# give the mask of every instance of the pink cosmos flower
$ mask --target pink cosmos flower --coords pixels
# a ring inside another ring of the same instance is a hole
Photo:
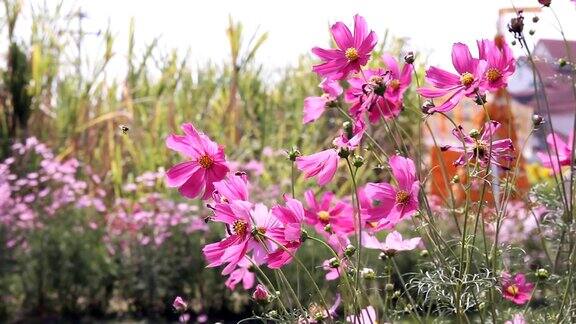
[[[452,110],[459,102],[464,97],[476,97],[477,92],[481,93],[485,90],[482,88],[484,75],[487,67],[486,61],[473,58],[467,45],[460,43],[453,44],[452,57],[452,62],[458,74],[455,74],[436,67],[430,67],[426,72],[426,81],[434,87],[432,88],[419,88],[418,93],[423,96],[429,98],[437,98],[450,94],[449,98],[441,105],[433,108],[429,112],[431,113],[435,111],[446,112]]]
[[[333,80],[326,78],[321,82],[320,86],[323,90],[323,95],[319,97],[313,96],[306,98],[304,102],[304,111],[303,122],[304,124],[312,122],[318,119],[324,112],[329,104],[333,102],[342,94],[343,90],[338,81]]]
[[[250,268],[251,268],[252,264],[246,256],[238,263],[238,267],[233,271],[231,272],[229,277],[226,281],[225,284],[230,290],[234,290],[237,284],[241,282],[244,289],[247,290],[253,287],[255,282],[255,275]]]
[[[342,273],[348,269],[350,265],[348,260],[344,258],[340,258],[341,261],[338,267],[334,267],[330,266],[331,260],[324,260],[322,264],[322,268],[326,271],[325,278],[326,281],[332,281],[338,279]]]
[[[413,215],[418,209],[418,196],[420,187],[420,183],[416,178],[416,172],[414,162],[408,158],[396,155],[389,158],[389,163],[397,183],[397,188],[387,183],[368,183],[365,189],[367,197],[378,202],[380,207],[379,211],[383,213],[381,217],[386,219],[392,226],[404,219]]]
[[[208,199],[212,194],[214,188],[213,183],[223,179],[229,170],[225,158],[223,147],[210,140],[206,135],[197,131],[191,123],[185,123],[181,127],[185,134],[185,136],[170,134],[166,140],[166,146],[171,149],[187,156],[191,160],[177,164],[170,169],[166,174],[167,183],[169,187],[179,187],[179,190],[182,195],[189,198],[194,198],[201,195],[202,199]]]
[[[499,43],[485,39],[477,42],[479,54],[479,58],[486,61],[487,65],[484,76],[484,79],[486,90],[493,91],[506,87],[508,78],[514,73],[516,62],[513,56],[512,51],[503,38]]]
[[[405,64],[400,72],[398,61],[394,57],[387,53],[382,55],[382,59],[386,66],[389,72],[389,77],[391,79],[387,82],[385,95],[387,99],[399,105],[402,100],[403,95],[406,90],[410,85],[412,78],[412,64]]]
[[[490,121],[485,124],[482,133],[474,130],[469,134],[465,134],[462,127],[460,126],[452,131],[453,135],[458,138],[460,144],[456,146],[445,145],[440,149],[445,150],[463,153],[453,164],[459,166],[478,161],[481,166],[486,166],[490,160],[494,164],[499,166],[504,169],[509,170],[509,167],[502,164],[501,161],[512,161],[515,157],[511,154],[514,150],[512,139],[492,140],[501,125],[495,121]]]
[[[325,192],[319,202],[317,200],[313,191],[309,190],[304,193],[305,200],[308,207],[305,211],[305,221],[314,227],[318,233],[326,235],[325,227],[329,224],[333,233],[347,234],[354,231],[354,221],[352,218],[352,207],[344,201],[338,200],[333,203],[335,196],[332,192]]]
[[[574,136],[574,132],[572,132],[568,138],[568,141],[566,142],[557,134],[552,133],[547,136],[547,142],[549,146],[551,151],[550,155],[546,152],[538,152],[537,155],[541,161],[544,167],[552,169],[556,173],[560,172],[562,166],[568,166],[571,164],[572,154],[572,144]]]
[[[268,301],[270,297],[270,295],[268,291],[264,285],[260,284],[258,284],[255,289],[252,295],[252,298],[257,301]]]
[[[520,273],[516,274],[513,278],[508,272],[503,272],[501,276],[502,292],[504,298],[511,301],[516,304],[520,305],[524,304],[530,300],[532,292],[534,288],[534,284],[527,282],[524,274]]]
[[[368,62],[371,53],[377,42],[376,34],[372,31],[368,32],[368,28],[365,19],[358,15],[354,15],[354,34],[352,34],[348,27],[343,22],[338,22],[331,26],[331,32],[338,49],[324,49],[317,47],[313,48],[312,52],[324,62],[313,67],[313,71],[323,76],[339,80],[344,79],[349,73],[360,71],[361,67]]]
[[[378,122],[381,118],[390,119],[394,118],[399,115],[401,108],[401,102],[392,101],[386,96],[387,84],[391,81],[390,76],[390,72],[383,69],[372,69],[364,71],[363,77],[355,77],[348,80],[350,85],[345,94],[345,100],[353,105],[350,108],[350,114],[356,119],[360,119],[362,114],[366,113],[370,122],[374,123]]]
[[[504,323],[505,324],[526,324],[526,322],[524,316],[520,313],[518,313],[513,316],[512,320],[509,320]]]
[[[249,184],[247,175],[242,172],[237,172],[233,175],[229,175],[224,179],[213,184],[215,189],[213,193],[213,198],[216,203],[225,203],[236,200],[249,201],[249,192],[248,188]]]
[[[305,178],[316,177],[318,185],[323,186],[330,182],[333,178],[337,170],[339,157],[335,149],[329,149],[306,156],[300,156],[296,158],[296,164],[299,170],[305,173]]]
[[[336,147],[344,149],[353,150],[357,148],[360,144],[366,128],[365,123],[361,120],[356,120],[350,130],[341,129],[338,137],[334,139],[333,143]]]
[[[407,251],[415,249],[419,245],[421,241],[420,237],[404,240],[399,232],[393,231],[387,235],[384,243],[378,241],[376,237],[372,236],[367,240],[363,240],[363,245],[368,248],[380,250],[388,254],[395,254],[400,251]]]
[[[251,251],[253,251],[253,259],[258,264],[263,264],[269,251],[273,251],[276,246],[272,242],[262,237],[268,232],[280,225],[278,220],[270,212],[267,207],[262,204],[257,204],[253,207],[251,203],[239,200],[235,200],[229,204],[230,209],[217,209],[215,212],[214,220],[226,224],[229,234],[228,236],[219,242],[206,245],[202,250],[209,264],[207,267],[215,267],[223,264],[227,264],[222,273],[226,275],[230,274],[238,265],[243,258]]]
[[[284,247],[286,249],[278,248],[273,252],[268,255],[267,263],[269,268],[275,269],[280,268],[292,261],[292,255],[294,255],[301,244],[302,228],[301,228],[304,217],[304,209],[301,202],[295,199],[285,197],[286,202],[286,206],[278,205],[272,208],[272,213],[280,222],[283,225],[270,231],[270,236]]]
[[[356,315],[347,316],[346,318],[346,322],[350,323],[359,324],[374,324],[376,323],[378,319],[374,307],[370,306],[366,308],[361,310],[360,314]]]
[[[190,314],[186,313],[184,314],[182,314],[179,318],[179,322],[182,323],[188,323],[191,317]]]
[[[177,296],[174,301],[172,306],[176,311],[181,312],[185,311],[188,307],[188,304],[179,296]]]

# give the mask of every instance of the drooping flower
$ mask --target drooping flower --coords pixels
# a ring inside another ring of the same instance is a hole
[[[306,156],[300,156],[296,158],[296,164],[299,170],[305,173],[305,178],[316,177],[318,185],[323,186],[330,182],[333,178],[337,170],[339,157],[335,149],[328,149],[323,151]]]
[[[264,285],[260,284],[258,284],[255,289],[252,295],[252,298],[257,301],[264,302],[265,302],[269,301],[270,295],[268,291]]]
[[[473,164],[477,161],[482,166],[486,166],[490,162],[503,168],[508,170],[510,168],[500,162],[504,161],[508,162],[514,159],[512,153],[514,149],[513,143],[511,139],[492,140],[501,125],[495,121],[490,121],[485,124],[481,133],[476,130],[472,130],[469,134],[465,134],[462,127],[460,126],[452,131],[453,135],[461,142],[455,146],[446,145],[442,147],[443,152],[447,150],[463,153],[453,164],[459,166],[469,163]]]
[[[179,163],[172,167],[166,174],[167,183],[169,187],[179,187],[179,190],[182,195],[189,198],[194,198],[201,195],[202,199],[208,199],[212,194],[214,188],[213,183],[223,179],[229,170],[226,161],[223,147],[212,141],[204,134],[196,130],[193,125],[189,123],[185,123],[181,127],[186,135],[169,135],[166,141],[166,146],[170,149],[178,152],[191,159],[188,161]]]
[[[512,51],[506,42],[502,39],[497,42],[484,39],[477,42],[480,60],[485,60],[487,64],[484,76],[484,81],[486,90],[493,91],[506,87],[508,78],[514,73],[516,62],[513,56]]]
[[[377,123],[381,118],[388,119],[392,119],[399,115],[401,108],[401,102],[392,101],[386,96],[387,84],[391,81],[390,72],[383,69],[370,69],[363,72],[363,77],[355,77],[348,79],[350,87],[346,91],[345,96],[345,100],[352,104],[349,110],[352,117],[357,120],[361,119],[363,114],[367,114],[368,118],[371,123]]]
[[[378,202],[378,205],[382,207],[379,210],[384,213],[380,216],[386,219],[386,221],[394,225],[417,212],[418,208],[418,197],[420,184],[416,177],[416,172],[414,163],[411,159],[396,155],[389,158],[389,163],[398,186],[395,187],[387,183],[367,183],[365,190],[367,197]]]
[[[311,304],[308,310],[308,317],[301,317],[298,322],[299,324],[318,323],[324,323],[326,319],[330,318],[334,318],[336,316],[336,312],[341,302],[341,298],[340,294],[336,294],[335,300],[332,306],[327,310],[323,307],[315,303]]]
[[[520,273],[516,274],[513,278],[508,272],[503,272],[501,276],[502,292],[504,298],[516,304],[520,305],[524,304],[530,300],[532,292],[534,288],[534,284],[527,282],[524,274]]]
[[[348,27],[342,22],[338,22],[331,26],[331,33],[338,49],[324,49],[317,47],[313,48],[312,52],[324,62],[314,66],[313,71],[323,76],[339,80],[345,78],[349,73],[360,71],[361,67],[368,62],[371,53],[377,42],[376,34],[372,31],[368,31],[368,27],[364,18],[358,15],[354,15],[354,34],[352,34]]]
[[[437,98],[449,95],[448,99],[440,105],[430,109],[428,113],[432,113],[436,111],[445,112],[452,110],[459,102],[464,97],[476,97],[478,93],[483,94],[483,80],[487,65],[486,61],[473,58],[467,45],[460,43],[453,44],[452,55],[452,62],[458,74],[455,74],[436,67],[430,67],[426,72],[426,81],[434,88],[419,88],[418,93],[427,98]]]
[[[364,246],[371,249],[377,249],[391,255],[395,254],[401,251],[409,251],[415,249],[419,245],[421,241],[420,237],[404,240],[399,232],[393,231],[387,235],[384,243],[378,241],[376,237],[372,236],[369,240],[363,240]]]
[[[251,251],[253,251],[253,259],[258,264],[262,264],[266,259],[268,252],[275,250],[275,245],[269,240],[264,237],[268,232],[280,225],[275,216],[271,214],[267,207],[262,204],[257,204],[254,206],[249,202],[239,200],[235,200],[229,204],[231,209],[216,210],[214,220],[226,224],[229,234],[227,237],[218,242],[206,245],[202,250],[208,262],[208,267],[214,267],[226,264],[222,274],[226,275],[231,273],[238,265],[243,258]]]
[[[230,290],[234,290],[237,284],[241,282],[244,289],[247,290],[253,287],[255,282],[255,275],[251,269],[252,264],[248,258],[249,257],[245,257],[238,263],[238,267],[230,273],[229,277],[226,281],[225,284]]]
[[[361,310],[360,314],[356,315],[351,315],[346,317],[346,321],[349,323],[362,324],[373,324],[377,323],[378,319],[374,307],[370,306],[366,308]]]
[[[328,105],[329,105],[336,100],[338,96],[342,95],[343,90],[337,81],[326,78],[321,82],[320,86],[323,90],[323,95],[318,97],[319,96],[313,96],[307,97],[304,101],[304,109],[303,122],[304,124],[312,122],[318,119],[325,111]]]
[[[176,311],[181,312],[185,311],[188,307],[188,304],[179,296],[177,296],[173,302],[172,306]]]
[[[399,106],[401,103],[403,95],[406,90],[410,85],[412,78],[412,64],[405,64],[400,72],[398,61],[391,55],[386,53],[382,55],[382,59],[386,66],[389,72],[389,79],[386,85],[386,90],[385,95],[387,99]]]
[[[317,200],[313,191],[309,190],[304,193],[305,200],[308,207],[305,211],[305,222],[313,226],[318,233],[328,234],[325,229],[329,225],[331,232],[342,234],[344,235],[354,231],[354,221],[352,218],[352,207],[347,203],[341,200],[336,200],[335,195],[331,192],[325,192],[320,201]]]
[[[557,173],[560,172],[562,166],[568,166],[571,164],[572,154],[572,144],[574,136],[574,132],[572,132],[568,138],[568,141],[566,142],[557,134],[552,133],[547,136],[547,142],[550,149],[550,155],[546,152],[538,152],[537,155],[541,162],[544,167],[548,168]]]
[[[269,268],[275,269],[280,268],[292,261],[293,256],[302,243],[302,223],[304,219],[304,209],[301,202],[295,199],[286,197],[286,201],[285,206],[278,205],[272,208],[272,213],[278,220],[283,225],[270,231],[270,236],[277,242],[281,244],[284,248],[279,247],[273,252],[268,255],[267,263]]]
[[[512,319],[505,322],[504,324],[526,324],[526,321],[522,313],[517,313],[519,314],[515,314]]]

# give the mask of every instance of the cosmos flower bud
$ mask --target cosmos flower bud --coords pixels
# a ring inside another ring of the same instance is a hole
[[[475,99],[475,103],[478,105],[483,105],[487,103],[487,99],[486,94],[481,94],[483,95],[477,95]]]
[[[534,128],[537,128],[543,124],[544,124],[545,121],[543,117],[542,116],[538,114],[534,114],[532,117],[532,121]]]
[[[288,158],[289,156],[290,161],[296,161],[296,158],[302,155],[301,154],[296,148],[292,148],[288,153]]]
[[[305,242],[309,237],[306,230],[304,229],[302,229],[301,232],[301,239],[300,237],[301,242]]]
[[[451,180],[450,182],[453,184],[457,184],[460,183],[460,179],[458,175],[455,175]]]
[[[368,280],[373,280],[376,278],[376,274],[374,270],[370,268],[363,268],[360,273],[362,278]]]
[[[270,295],[266,288],[266,287],[261,284],[258,284],[255,289],[252,295],[253,299],[259,302],[268,303],[270,299]]]
[[[428,257],[429,255],[429,251],[425,249],[424,251],[423,249],[420,253],[420,256],[423,257]]]
[[[337,258],[334,257],[329,260],[329,264],[331,268],[337,268],[339,267],[341,263],[340,262]]]
[[[430,114],[430,110],[434,108],[435,107],[434,103],[430,100],[425,100],[422,105],[421,110],[424,114]]]
[[[327,224],[326,226],[325,224],[324,231],[326,231],[328,233],[332,233],[333,231],[331,224]]]
[[[364,158],[362,156],[358,155],[354,155],[352,161],[353,165],[357,168],[361,167],[364,163]]]
[[[538,0],[538,2],[542,5],[546,7],[549,7],[551,4],[551,0]]]
[[[549,278],[550,274],[547,269],[542,268],[538,268],[536,272],[536,276],[538,279],[545,280]]]
[[[175,310],[179,312],[183,312],[188,308],[188,304],[179,296],[177,296],[173,302],[173,304],[172,305]]]
[[[561,68],[567,65],[567,63],[566,59],[562,58],[561,57],[558,61],[559,68],[560,66]]]
[[[535,34],[535,30],[534,29],[530,29],[529,31],[529,35],[531,35],[531,36]]]
[[[275,310],[271,310],[271,311],[267,313],[268,317],[271,318],[277,318],[278,316],[278,312]]]
[[[480,137],[481,133],[476,129],[472,129],[471,131],[470,129],[469,136],[476,139],[478,139]]]
[[[345,248],[344,252],[347,257],[350,257],[355,254],[356,250],[356,247],[350,244]]]
[[[394,285],[390,283],[389,283],[385,285],[385,290],[389,292],[392,292],[394,289]]]
[[[415,60],[415,56],[413,52],[411,51],[404,56],[405,63],[408,64],[413,64]]]
[[[538,16],[534,16],[532,19],[533,23],[537,23],[539,21],[539,17]]]
[[[510,22],[508,26],[509,31],[515,34],[520,34],[523,32],[524,24],[523,22],[524,18],[522,15],[522,11],[517,12],[517,17],[511,18]]]
[[[353,132],[354,128],[353,124],[349,121],[345,121],[342,125],[342,127],[344,130],[348,138],[352,138],[354,136]]]
[[[374,166],[372,170],[373,170],[373,171],[376,175],[380,175],[385,169],[385,167],[379,164],[375,166]]]
[[[350,152],[349,150],[345,148],[341,148],[338,152],[338,156],[344,159],[348,158],[349,154],[350,156]]]

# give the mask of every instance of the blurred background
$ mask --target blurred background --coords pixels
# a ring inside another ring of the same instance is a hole
[[[375,57],[386,50],[400,58],[409,51],[417,52],[417,72],[422,80],[424,68],[433,64],[452,70],[450,54],[453,42],[464,42],[475,48],[475,40],[503,35],[509,42],[513,41],[505,26],[517,8],[526,7],[526,30],[535,30],[529,39],[547,77],[546,87],[564,99],[563,72],[557,61],[567,57],[555,17],[548,11],[541,11],[536,0],[516,1],[298,1],[178,1],[2,0],[0,14],[0,321],[107,319],[178,319],[170,304],[177,294],[193,301],[189,321],[200,322],[250,317],[252,306],[246,291],[226,289],[218,269],[206,269],[200,250],[203,243],[214,241],[221,233],[202,221],[209,213],[200,202],[184,200],[163,185],[163,172],[181,158],[164,148],[164,138],[184,122],[191,122],[224,146],[234,168],[249,172],[256,201],[275,202],[289,187],[290,164],[284,152],[294,146],[306,155],[329,145],[340,122],[335,113],[310,126],[301,125],[303,98],[320,94],[318,78],[312,72],[311,47],[330,45],[329,25],[339,20],[349,23],[358,12],[378,34],[379,44]],[[519,138],[525,138],[539,93],[534,93],[530,67],[519,58],[518,75],[496,101],[508,112],[500,117]],[[567,40],[576,39],[576,6],[569,0],[554,3]],[[405,103],[409,107],[398,120],[408,134],[415,134],[420,116],[414,91],[409,91]],[[574,111],[561,99],[551,107],[560,132],[567,135]],[[307,264],[321,265],[327,254],[302,252]],[[449,140],[450,126],[430,120],[439,138]],[[542,141],[537,135],[523,153],[529,163]],[[351,191],[346,181],[338,181],[330,188],[342,197]],[[461,123],[476,123],[478,110],[453,117]],[[289,277],[302,292],[296,268],[292,266]],[[378,177],[368,168],[359,175],[365,179]],[[538,181],[538,174],[526,172],[527,181]],[[435,190],[442,196],[444,186],[439,178]],[[433,164],[445,156],[429,154]],[[517,44],[513,49],[519,57],[525,52]],[[374,137],[384,142],[384,135],[375,130]],[[401,266],[410,268],[411,258],[406,258]],[[322,282],[323,271],[317,271],[318,282]]]

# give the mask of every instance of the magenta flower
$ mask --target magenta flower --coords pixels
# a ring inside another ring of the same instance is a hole
[[[378,202],[378,206],[381,206],[382,216],[390,223],[395,225],[400,221],[415,214],[418,209],[418,197],[420,184],[416,177],[416,172],[414,162],[408,158],[405,158],[397,155],[390,157],[389,162],[392,172],[397,183],[397,188],[387,183],[367,183],[365,190],[367,197]]]
[[[233,175],[229,175],[223,180],[213,183],[215,189],[213,193],[213,198],[216,203],[225,203],[236,200],[249,201],[249,196],[248,185],[249,187],[248,179],[245,173],[241,172],[237,172]]]
[[[524,304],[530,300],[532,292],[534,288],[534,284],[527,282],[524,274],[520,273],[516,274],[513,278],[508,272],[503,272],[501,276],[502,292],[504,298],[518,305]]]
[[[304,124],[312,122],[320,118],[326,109],[328,105],[337,100],[337,97],[342,94],[343,90],[337,81],[325,78],[321,83],[320,86],[323,90],[323,95],[319,97],[313,96],[306,98],[304,102],[304,109],[303,122]]]
[[[372,324],[377,323],[378,319],[374,307],[370,306],[366,308],[361,310],[360,314],[356,315],[347,316],[346,318],[346,322],[348,323],[361,324]]]
[[[547,136],[547,142],[551,150],[551,154],[549,155],[543,152],[538,152],[537,155],[541,161],[544,167],[550,168],[556,173],[560,172],[562,166],[568,166],[571,164],[572,154],[572,144],[574,136],[574,132],[572,132],[568,138],[568,141],[566,142],[556,134],[552,133]]]
[[[333,203],[334,195],[332,192],[328,192],[324,193],[320,201],[317,200],[312,190],[308,190],[304,194],[308,209],[305,210],[305,221],[314,227],[318,233],[327,234],[325,230],[326,226],[330,225],[332,233],[347,234],[354,231],[354,221],[352,218],[352,207],[347,203],[341,200]]]
[[[339,157],[335,149],[329,149],[306,156],[300,156],[296,158],[296,164],[299,170],[305,173],[305,178],[316,177],[318,185],[323,186],[330,182],[333,178],[337,170]]]
[[[456,146],[446,145],[442,147],[443,152],[447,150],[463,153],[453,164],[459,166],[478,161],[481,166],[485,166],[490,162],[507,170],[510,168],[502,164],[501,161],[510,161],[514,159],[512,153],[514,150],[512,139],[492,140],[501,124],[495,121],[490,121],[485,124],[482,133],[475,130],[471,131],[470,134],[465,134],[462,127],[460,126],[452,131],[453,135],[458,138],[460,144]]]
[[[264,285],[260,284],[258,284],[255,289],[252,295],[252,298],[257,301],[262,301],[266,302],[269,301],[270,295],[268,291]]]
[[[410,85],[412,78],[412,64],[405,64],[400,72],[398,61],[394,57],[387,53],[382,55],[382,59],[386,66],[389,72],[389,77],[391,79],[387,82],[385,95],[387,99],[394,103],[400,104],[403,98],[403,94]]]
[[[479,54],[479,58],[486,61],[487,65],[484,76],[485,88],[489,91],[494,91],[506,87],[508,78],[514,73],[516,62],[513,56],[512,51],[505,41],[503,40],[496,45],[496,42],[485,39],[477,42]]]
[[[398,253],[396,252],[413,250],[422,242],[420,237],[404,240],[399,232],[393,231],[387,235],[384,243],[378,241],[376,237],[372,236],[367,240],[363,240],[363,245],[368,248],[380,250],[388,254],[392,255]]]
[[[269,268],[276,269],[280,268],[292,261],[292,255],[294,255],[301,244],[302,230],[302,223],[304,219],[304,209],[301,202],[295,199],[289,198],[285,198],[286,202],[286,206],[278,205],[272,208],[272,213],[279,221],[284,226],[273,229],[270,233],[271,237],[285,248],[278,248],[273,252],[268,255],[267,263]]]
[[[368,62],[371,53],[377,42],[376,34],[372,31],[368,32],[368,28],[365,19],[358,15],[354,15],[354,34],[352,34],[348,27],[343,22],[338,22],[331,26],[331,32],[338,49],[324,49],[317,47],[313,48],[312,52],[324,62],[313,67],[313,71],[325,77],[340,80],[345,78],[349,73],[360,71],[361,67]]]
[[[367,114],[370,122],[374,123],[378,122],[381,118],[388,119],[392,119],[399,115],[401,108],[401,101],[393,102],[386,96],[387,84],[391,81],[390,76],[390,72],[383,69],[372,69],[364,71],[363,77],[353,77],[348,80],[350,86],[345,93],[345,100],[353,105],[349,109],[351,116],[356,119],[360,119],[362,114]]]
[[[252,264],[248,258],[249,257],[245,257],[238,263],[238,267],[230,273],[229,277],[226,281],[225,284],[230,290],[234,290],[237,284],[241,282],[244,289],[247,290],[253,287],[255,282],[255,275],[250,268],[251,268]]]
[[[253,207],[251,203],[238,200],[229,203],[230,209],[215,210],[214,220],[226,224],[229,234],[228,236],[219,242],[206,245],[202,250],[208,262],[208,267],[215,267],[223,264],[227,264],[222,273],[226,275],[230,274],[238,265],[243,258],[251,251],[253,251],[253,259],[258,264],[263,264],[269,251],[273,251],[275,246],[272,242],[263,237],[270,231],[280,225],[278,220],[269,211],[267,207],[262,204],[257,204]]]
[[[476,97],[478,91],[480,93],[484,92],[483,85],[483,80],[487,65],[485,61],[473,58],[467,45],[460,43],[453,44],[452,57],[452,62],[458,74],[455,74],[436,67],[430,67],[426,72],[426,81],[434,87],[432,88],[420,88],[416,91],[421,95],[428,98],[436,98],[450,95],[448,99],[441,105],[433,108],[429,111],[431,113],[435,111],[446,112],[452,110],[459,102],[464,97]]]
[[[191,123],[185,123],[181,127],[185,134],[185,136],[170,134],[166,140],[166,147],[187,156],[191,160],[174,165],[166,174],[166,179],[169,187],[178,187],[181,194],[186,197],[193,198],[202,195],[202,199],[206,200],[211,196],[214,189],[213,183],[223,179],[229,170],[226,161],[223,147],[210,140],[206,135],[197,131]]]
[[[173,302],[172,306],[176,311],[181,312],[185,311],[188,307],[188,304],[179,296],[177,296]]]
[[[341,149],[353,150],[357,148],[360,144],[363,136],[365,132],[366,126],[364,122],[361,119],[354,121],[354,125],[352,126],[350,130],[342,129],[340,131],[340,135],[333,140],[333,145]]]

